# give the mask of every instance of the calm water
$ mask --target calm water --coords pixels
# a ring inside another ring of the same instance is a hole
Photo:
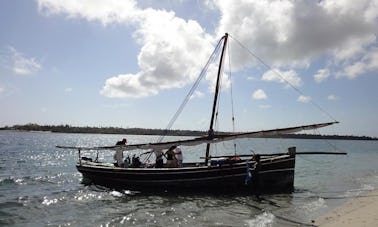
[[[124,136],[118,135],[71,134],[0,131],[0,225],[15,226],[44,226],[49,225],[58,226],[176,226],[297,226],[296,222],[310,224],[312,219],[350,198],[378,187],[378,141],[337,141],[278,139],[244,139],[237,142],[238,153],[248,153],[252,150],[259,153],[284,152],[288,146],[296,146],[298,151],[348,151],[348,156],[297,156],[295,183],[295,192],[291,194],[264,195],[260,201],[253,195],[174,195],[169,193],[156,195],[114,190],[81,184],[81,175],[74,169],[77,158],[77,151],[57,150],[54,145],[112,145]],[[199,161],[204,152],[197,153],[199,148],[183,147],[185,161]],[[127,136],[130,143],[136,143],[157,140],[151,136]],[[212,155],[225,153],[225,150],[233,150],[233,144],[219,144]],[[100,153],[100,159],[110,158],[113,154],[109,151]]]

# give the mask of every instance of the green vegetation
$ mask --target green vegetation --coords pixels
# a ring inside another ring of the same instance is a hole
[[[0,130],[6,130],[29,131],[45,131],[57,133],[83,133],[106,134],[116,134],[139,135],[157,135],[180,136],[203,136],[208,134],[204,131],[178,130],[150,129],[140,128],[129,128],[107,127],[79,127],[67,125],[60,125],[56,126],[50,125],[46,125],[30,124],[32,123],[24,125],[15,125],[10,127],[6,126],[7,127],[0,128]],[[378,138],[370,137],[366,136],[324,135],[302,134],[285,134],[283,135],[271,136],[268,138],[287,138],[310,139],[329,139],[352,140],[378,140]]]
[[[57,126],[49,125],[27,124],[25,125],[15,125],[10,127],[6,126],[7,127],[0,128],[0,130],[7,130],[30,131],[44,131],[60,133],[83,133],[106,134],[117,134],[140,135],[159,135],[180,136],[200,136],[208,134],[202,131],[178,130],[151,129],[137,128],[129,128],[107,127],[88,127],[90,126],[83,127],[79,127],[67,125],[59,125]]]

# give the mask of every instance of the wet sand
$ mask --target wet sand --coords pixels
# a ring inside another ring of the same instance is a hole
[[[368,227],[374,227],[378,226],[378,190],[374,190],[364,195],[359,196],[352,199],[348,201],[341,206],[336,208],[328,213],[316,219],[314,224],[317,226],[326,227],[334,227],[338,226],[349,227],[357,227],[361,226]]]

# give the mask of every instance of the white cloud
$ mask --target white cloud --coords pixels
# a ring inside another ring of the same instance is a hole
[[[38,7],[40,11],[48,15],[53,14],[66,14],[70,18],[83,18],[89,21],[99,21],[105,26],[111,23],[119,23],[132,22],[139,19],[138,11],[136,11],[136,2],[133,0],[124,1],[112,0],[105,1],[97,0],[83,0],[79,1],[71,0],[38,0]]]
[[[100,93],[105,96],[110,97],[143,97],[158,94],[161,89],[180,88],[194,81],[199,74],[201,69],[209,56],[213,48],[213,41],[212,37],[208,35],[196,21],[190,20],[185,20],[175,16],[174,12],[149,8],[145,9],[138,8],[136,1],[104,1],[100,0],[82,1],[62,1],[40,0],[39,5],[40,11],[50,14],[65,14],[71,18],[83,18],[89,21],[97,21],[105,25],[112,23],[132,24],[137,28],[133,36],[141,47],[138,57],[138,63],[140,71],[136,73],[128,73],[112,76],[106,80],[103,88]]]
[[[339,67],[344,67],[343,71],[334,73],[337,77],[355,78],[365,73],[377,70],[376,61],[371,58],[372,62],[367,63],[366,56],[374,55],[377,38],[378,22],[378,0],[361,0],[357,5],[352,1],[329,0],[317,1],[295,0],[273,0],[251,1],[240,0],[228,1],[214,0],[215,4],[220,10],[221,18],[217,32],[221,34],[228,32],[233,35],[257,56],[273,67],[308,67],[312,62],[324,57],[328,58],[327,67],[335,68],[337,72]],[[241,68],[252,64],[251,57],[248,53],[234,47],[231,57],[234,66]],[[319,82],[323,81],[328,77],[326,72],[318,72],[315,80]]]
[[[211,10],[219,10],[220,19],[215,35],[207,33],[196,20],[185,20],[179,17],[172,11],[138,7],[137,1],[67,0],[38,0],[39,11],[47,15],[56,14],[62,14],[71,19],[83,19],[93,22],[98,22],[106,26],[110,24],[124,24],[133,26],[135,30],[133,36],[141,47],[138,57],[139,72],[121,72],[117,75],[110,75],[100,93],[108,97],[143,97],[158,94],[161,89],[180,88],[194,81],[213,48],[214,41],[227,31],[263,60],[275,67],[307,67],[315,60],[321,57],[332,57],[330,64],[337,67],[343,66],[344,70],[334,74],[340,77],[354,78],[366,72],[376,70],[376,61],[371,62],[364,56],[375,55],[372,46],[376,44],[378,25],[378,0],[362,0],[357,4],[351,1],[329,0],[318,1],[296,0],[272,0],[250,1],[241,0],[225,1],[218,0],[208,1],[203,4]],[[232,67],[234,71],[253,65],[249,53],[233,45],[231,52]],[[293,70],[285,79],[294,86],[301,86],[301,80]],[[266,75],[265,80],[283,82],[282,78]],[[323,81],[327,74],[318,71],[316,81]],[[209,75],[208,80],[213,78]]]
[[[305,103],[309,103],[311,101],[311,97],[309,96],[300,95],[297,100],[299,102]]]
[[[21,75],[27,75],[35,73],[39,71],[42,67],[40,63],[34,58],[28,58],[22,53],[17,50],[13,47],[9,47],[9,56],[11,64],[12,71],[16,74]]]
[[[254,91],[253,95],[252,93],[252,98],[256,100],[258,100],[267,99],[267,95],[266,94],[262,89],[257,89],[259,90]]]
[[[338,99],[338,97],[332,94],[330,95],[328,95],[327,99],[331,101],[339,100]]]
[[[359,60],[354,62],[351,64],[344,67],[342,71],[337,72],[336,75],[338,77],[346,77],[350,79],[353,79],[365,73],[373,71],[378,70],[378,48],[371,48],[362,56]]]
[[[195,91],[191,97],[191,99],[198,98],[200,98],[204,96],[204,93],[200,91]]]
[[[320,83],[326,80],[330,75],[330,73],[328,69],[321,69],[319,70],[318,70],[316,74],[314,76],[315,81],[318,83]]]
[[[10,96],[17,92],[18,90],[14,85],[7,83],[3,84],[0,84],[0,97],[5,97]]]
[[[67,93],[69,93],[73,91],[73,89],[71,88],[66,88],[63,90]]]
[[[268,71],[263,74],[262,79],[263,81],[272,82],[277,82],[286,84],[285,88],[286,87],[288,87],[291,85],[295,87],[299,87],[303,84],[302,83],[301,79],[294,70],[285,71],[281,71],[278,69],[273,69]]]

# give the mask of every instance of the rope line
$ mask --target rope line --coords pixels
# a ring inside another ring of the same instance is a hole
[[[234,134],[235,132],[235,121],[234,106],[233,91],[232,74],[231,65],[230,54],[228,54],[229,66],[229,72],[230,90],[231,107],[232,115],[232,128]],[[234,139],[234,155],[236,155],[237,154],[236,143]],[[228,48],[229,52],[231,52],[229,42],[228,44]]]
[[[174,123],[183,110],[185,106],[192,96],[194,92],[197,88],[200,82],[206,73],[210,64],[214,61],[219,51],[221,44],[222,38],[218,43],[216,47],[210,56],[207,62],[203,68],[195,82],[183,101],[176,112],[171,119],[165,129],[165,134],[160,136],[157,141],[157,142],[161,142],[167,134],[169,129],[171,129]]]
[[[268,69],[278,76],[286,83],[291,87],[297,92],[301,95],[305,96],[304,92],[303,92],[298,88],[292,84],[286,79],[284,77],[282,74],[275,70],[262,59],[255,54],[239,41],[235,38],[233,36],[229,35],[234,41],[244,49],[251,55],[255,58],[263,65]],[[317,108],[331,119],[335,121],[337,121],[331,114],[326,111],[319,105],[312,100],[310,100],[310,103]]]

